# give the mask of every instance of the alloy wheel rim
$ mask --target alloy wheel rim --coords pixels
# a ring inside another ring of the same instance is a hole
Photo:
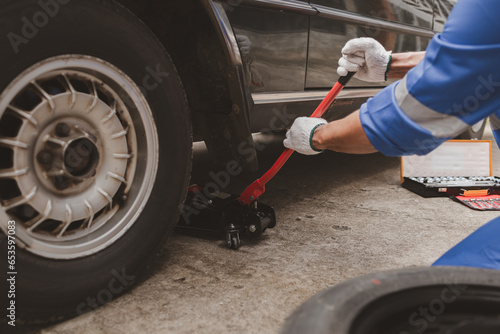
[[[16,221],[16,237],[20,246],[35,254],[50,258],[68,259],[91,255],[111,245],[132,226],[143,209],[151,193],[158,166],[158,141],[156,129],[151,111],[143,93],[125,73],[110,63],[94,57],[78,55],[65,55],[48,59],[36,64],[19,75],[3,93],[0,102],[0,155],[5,157],[0,166],[0,226],[6,234],[8,220]]]

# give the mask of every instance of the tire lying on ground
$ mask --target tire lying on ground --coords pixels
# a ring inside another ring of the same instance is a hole
[[[134,282],[152,257],[161,247],[177,222],[179,208],[185,197],[191,164],[191,128],[185,95],[173,64],[163,47],[145,25],[124,8],[109,0],[22,0],[10,1],[0,0],[1,38],[0,113],[0,216],[2,259],[7,252],[6,234],[16,238],[15,261],[9,262],[11,271],[15,272],[15,297],[17,322],[43,321],[86,312],[114,299]]]
[[[372,274],[346,281],[322,292],[313,297],[297,309],[286,321],[280,333],[293,334],[305,333],[316,334],[334,333],[339,334],[389,334],[438,333],[457,334],[474,333],[489,334],[500,333],[500,272],[486,269],[447,267],[405,269]]]

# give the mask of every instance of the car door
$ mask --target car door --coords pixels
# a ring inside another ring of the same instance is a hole
[[[372,37],[382,43],[387,49],[395,52],[416,51],[425,50],[434,33],[433,28],[433,0],[310,0],[311,5],[318,11],[318,15],[311,18],[309,45],[306,80],[306,89],[323,89],[332,86],[337,77],[336,70],[338,58],[340,57],[342,48],[349,39],[360,37]],[[368,83],[357,80],[352,80],[349,86],[382,86],[387,83],[376,84]]]
[[[277,1],[231,0],[224,3],[225,11],[236,37],[239,47],[245,72],[245,78],[251,93],[275,92],[280,91],[303,91],[304,89],[307,60],[309,17],[316,14],[315,10],[309,5],[307,0],[299,1]]]

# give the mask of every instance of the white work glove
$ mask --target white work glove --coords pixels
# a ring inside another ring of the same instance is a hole
[[[316,128],[321,125],[329,123],[324,119],[320,118],[300,117],[294,121],[292,126],[286,134],[286,138],[283,143],[285,147],[292,149],[302,154],[309,155],[313,155],[318,154],[322,152],[322,150],[318,150],[313,147],[312,142],[312,137]]]
[[[390,51],[386,51],[382,45],[373,38],[356,38],[348,41],[342,50],[342,56],[338,62],[339,66],[337,71],[340,76],[345,76],[349,72],[356,72],[354,77],[367,82],[382,82],[387,80],[387,73],[389,69],[392,52]]]

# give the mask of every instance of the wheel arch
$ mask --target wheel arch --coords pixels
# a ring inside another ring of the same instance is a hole
[[[209,0],[189,0],[178,2],[148,0],[144,1],[126,0],[116,0],[138,16],[156,35],[172,58],[183,83],[191,112],[195,140],[204,140],[213,160],[219,163],[225,163],[236,160],[245,170],[256,170],[258,166],[249,124],[249,113],[253,102],[248,88],[245,83],[241,60],[235,38],[224,11],[223,4]]]

